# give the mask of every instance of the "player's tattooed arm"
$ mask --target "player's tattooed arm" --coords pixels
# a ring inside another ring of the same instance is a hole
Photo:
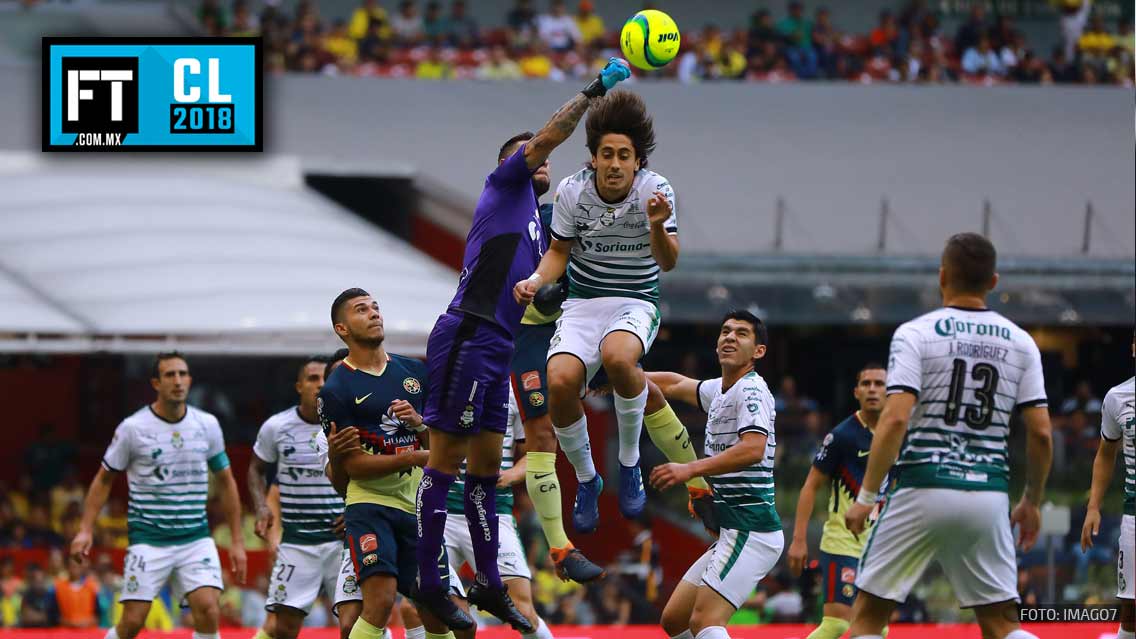
[[[268,464],[253,454],[248,465],[246,482],[253,508],[256,515],[255,534],[264,540],[273,523],[273,515],[266,502],[265,497],[268,490],[266,479]]]
[[[579,92],[570,100],[559,108],[549,121],[536,134],[525,146],[524,153],[526,165],[530,170],[539,167],[546,161],[553,150],[571,136],[580,120],[586,112],[592,99]]]

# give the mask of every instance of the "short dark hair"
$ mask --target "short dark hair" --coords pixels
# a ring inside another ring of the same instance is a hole
[[[752,325],[755,336],[756,344],[767,345],[768,341],[768,333],[767,328],[763,321],[748,310],[736,309],[725,314],[720,323],[720,326],[725,324],[726,321],[732,319],[746,322]]]
[[[340,293],[335,299],[331,307],[331,317],[333,325],[338,322],[340,313],[343,307],[349,300],[358,297],[367,296],[371,295],[368,292],[360,288],[349,288]]]
[[[314,363],[319,364],[326,364],[327,361],[325,357],[316,355],[306,357],[299,366],[297,372],[298,377],[302,376],[307,366]]]
[[[869,361],[860,368],[856,375],[856,383],[859,383],[862,373],[868,370],[887,370],[884,365],[876,361]]]
[[[524,131],[508,139],[501,147],[497,158],[499,163],[511,155],[513,146],[519,143],[532,139],[536,135],[530,131]]]
[[[996,249],[989,239],[977,233],[958,233],[948,239],[942,254],[942,264],[947,271],[952,288],[969,293],[982,294],[987,292],[990,283],[996,272]]]
[[[639,168],[646,168],[649,154],[655,149],[655,137],[653,129],[653,119],[647,112],[645,103],[640,95],[624,90],[616,90],[593,102],[589,109],[585,125],[587,142],[587,146],[593,157],[597,154],[602,137],[607,134],[622,134],[630,139],[639,161]]]
[[[180,359],[188,364],[188,361],[183,354],[176,350],[157,353],[152,365],[152,378],[157,380],[160,376],[160,366],[161,362],[172,359]]]
[[[329,377],[335,365],[346,358],[349,353],[349,349],[345,348],[339,348],[326,362],[324,373],[325,380]]]

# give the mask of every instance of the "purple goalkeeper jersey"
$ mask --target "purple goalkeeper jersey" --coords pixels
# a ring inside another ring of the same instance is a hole
[[[547,246],[540,219],[537,200],[531,182],[532,171],[526,166],[524,155],[525,145],[521,145],[515,153],[502,163],[487,177],[473,217],[472,227],[467,237],[458,289],[448,308],[496,323],[513,336],[525,309],[515,301],[512,291],[515,283],[528,277],[535,271]]]

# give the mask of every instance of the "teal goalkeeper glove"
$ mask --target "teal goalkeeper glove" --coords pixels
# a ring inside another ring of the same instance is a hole
[[[619,82],[627,79],[631,76],[630,68],[627,62],[619,58],[612,57],[594,80],[581,91],[585,95],[590,98],[602,97]]]

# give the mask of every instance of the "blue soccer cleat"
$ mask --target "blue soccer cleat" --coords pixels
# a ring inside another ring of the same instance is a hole
[[[573,523],[576,531],[583,533],[590,533],[595,531],[598,525],[599,514],[598,509],[598,499],[603,487],[603,479],[596,475],[592,480],[580,483],[577,490],[573,511]]]
[[[638,518],[642,513],[645,507],[646,497],[641,475],[641,471],[638,465],[630,467],[620,465],[619,502],[619,508],[624,517],[628,519]]]

